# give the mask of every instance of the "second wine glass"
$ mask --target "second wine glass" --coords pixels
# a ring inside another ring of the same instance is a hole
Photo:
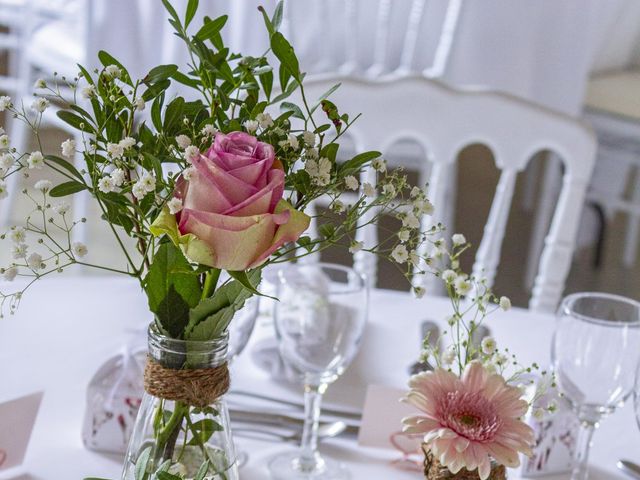
[[[317,450],[317,435],[322,396],[330,383],[334,382],[344,371],[356,355],[362,337],[368,314],[368,292],[364,278],[352,269],[338,265],[318,263],[293,265],[280,271],[275,316],[275,324],[280,354],[285,362],[302,376],[305,387],[305,423],[300,449],[275,456],[268,466],[273,478],[279,480],[337,480],[349,478],[348,470],[338,462],[321,456]]]

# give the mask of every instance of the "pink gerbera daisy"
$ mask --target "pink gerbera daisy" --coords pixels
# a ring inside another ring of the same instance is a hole
[[[481,480],[488,479],[491,469],[491,457],[500,464],[513,468],[520,465],[518,451],[530,456],[534,440],[534,431],[520,419],[528,410],[528,403],[522,399],[522,391],[518,388],[507,385],[503,376],[488,371],[478,362],[470,362],[460,378],[451,372],[440,368],[413,376],[410,382],[410,391],[404,400],[420,409],[425,414],[404,418],[404,432],[414,434],[424,434],[424,441],[438,460],[454,474],[464,468],[470,471],[477,469]]]

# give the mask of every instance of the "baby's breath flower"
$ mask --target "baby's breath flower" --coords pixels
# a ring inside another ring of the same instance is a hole
[[[137,111],[143,111],[145,108],[145,102],[143,98],[137,98],[135,102],[135,107]]]
[[[417,252],[413,251],[412,250],[409,254],[409,260],[411,264],[415,267],[419,267],[421,260],[420,254],[419,256]]]
[[[148,172],[145,172],[141,178],[140,178],[139,182],[145,190],[147,192],[151,192],[155,190],[156,186],[156,180],[154,176]]]
[[[491,337],[485,337],[481,342],[481,349],[483,353],[487,355],[491,355],[495,352],[497,347],[495,339]]]
[[[373,160],[371,164],[373,168],[377,171],[382,173],[386,171],[386,163],[384,159],[380,158],[377,158]]]
[[[457,353],[454,345],[449,345],[443,352],[441,356],[441,362],[445,365],[451,365],[455,360]]]
[[[452,235],[452,239],[453,245],[458,246],[463,245],[466,243],[466,239],[464,235],[459,233]]]
[[[401,242],[406,242],[409,240],[410,236],[410,231],[406,229],[401,229],[398,233],[398,237]]]
[[[454,282],[457,277],[457,273],[452,270],[448,269],[443,272],[442,273],[442,278],[446,283],[450,283]]]
[[[130,137],[125,137],[124,139],[120,140],[119,145],[125,151],[131,148],[136,145],[136,141],[134,138]]]
[[[28,168],[31,169],[40,169],[43,167],[44,163],[44,158],[41,152],[39,151],[34,151],[28,156],[27,160]]]
[[[363,242],[359,241],[352,241],[349,248],[349,252],[353,254],[358,252],[358,251],[362,250],[363,246],[364,246]]]
[[[433,213],[434,208],[430,201],[422,198],[417,198],[413,203],[413,207],[416,214],[421,215],[429,215]]]
[[[183,203],[181,199],[175,197],[173,198],[167,202],[167,206],[169,210],[170,213],[175,215],[176,213],[180,212],[183,208]]]
[[[189,181],[192,177],[193,173],[195,172],[195,168],[193,167],[188,167],[182,172],[182,176],[185,180]]]
[[[247,131],[248,132],[252,134],[256,131],[259,125],[258,121],[254,120],[248,120],[243,123],[243,125]]]
[[[323,157],[318,160],[312,159],[308,159],[305,163],[305,169],[311,178],[313,183],[320,186],[327,186],[330,182],[332,163],[327,157]]]
[[[454,282],[455,289],[458,294],[463,296],[467,294],[471,289],[471,284],[468,280],[465,275],[459,275]]]
[[[86,245],[80,242],[74,242],[72,245],[72,250],[75,256],[80,257],[85,257],[88,253],[88,249]]]
[[[7,185],[5,181],[0,179],[0,200],[5,198],[8,196],[8,192]]]
[[[0,148],[8,148],[9,146],[9,139],[8,135],[4,134],[0,135]]]
[[[391,253],[391,257],[392,257],[394,261],[401,264],[406,262],[407,261],[409,257],[409,253],[404,245],[400,244],[395,247]]]
[[[208,137],[210,137],[214,136],[217,130],[215,128],[212,124],[208,124],[203,127],[201,131],[201,135]]]
[[[87,85],[81,89],[81,96],[86,99],[90,99],[95,97],[97,92],[96,87],[93,85]]]
[[[186,161],[191,164],[194,161],[199,157],[200,153],[199,149],[196,146],[192,145],[188,146],[185,150],[184,156]]]
[[[260,126],[264,129],[271,127],[274,123],[272,118],[270,114],[268,113],[260,113],[256,115],[256,119]]]
[[[41,97],[39,97],[35,99],[31,105],[31,109],[37,112],[42,113],[50,106],[50,101],[45,98]]]
[[[113,170],[110,175],[110,177],[114,185],[114,186],[119,187],[124,183],[125,177],[125,172],[121,169],[117,169]]]
[[[134,197],[138,200],[141,200],[146,196],[148,192],[143,185],[139,182],[137,182],[132,188],[132,193]]]
[[[35,252],[30,254],[28,258],[26,259],[27,263],[28,266],[33,270],[39,270],[43,268],[44,268],[43,260],[41,255]]]
[[[11,228],[9,236],[12,242],[16,244],[20,244],[25,242],[26,238],[26,232],[24,228],[20,227],[13,227]]]
[[[98,183],[98,188],[101,192],[106,194],[114,191],[115,187],[115,182],[114,182],[112,177],[108,176],[100,179]]]
[[[348,189],[353,190],[357,190],[359,186],[359,183],[355,176],[351,175],[345,177],[345,185]]]
[[[332,209],[337,213],[341,213],[345,211],[345,207],[344,203],[339,200],[335,200],[332,205]]]
[[[183,150],[190,146],[192,142],[190,138],[186,135],[182,134],[176,137],[176,142],[179,148]]]
[[[54,212],[60,215],[64,215],[68,212],[70,208],[69,204],[65,202],[61,202],[61,203],[54,206],[53,209]]]
[[[411,189],[410,194],[410,196],[413,198],[421,197],[425,194],[424,193],[419,187],[415,186]]]
[[[5,153],[0,155],[0,170],[5,171],[5,172],[9,170],[14,163],[14,159],[12,155],[8,153]]]
[[[61,143],[61,151],[63,156],[69,158],[73,157],[75,154],[76,144],[75,140],[71,139],[68,139]]]
[[[408,212],[402,216],[402,222],[403,226],[412,229],[416,229],[420,227],[420,221],[416,215],[412,212]]]
[[[413,292],[415,297],[419,299],[423,297],[424,296],[426,292],[425,288],[424,288],[420,286],[415,286],[417,287],[413,287]]]
[[[309,131],[304,131],[302,135],[305,146],[312,147],[315,145],[316,138],[315,134]]]
[[[376,191],[374,187],[370,183],[366,182],[362,185],[364,195],[367,197],[375,197],[376,195]]]
[[[107,152],[112,158],[117,159],[122,157],[124,153],[124,147],[119,143],[108,143],[107,146]]]
[[[397,194],[395,186],[392,184],[388,183],[383,186],[383,194],[390,197],[394,198]]]
[[[35,183],[35,188],[43,193],[47,193],[52,187],[52,182],[48,180],[41,180]]]
[[[8,268],[3,270],[3,276],[4,280],[9,282],[13,281],[16,277],[18,273],[18,269],[14,266]]]
[[[45,80],[41,78],[40,78],[35,81],[34,86],[35,89],[42,89],[46,88],[47,85]]]
[[[506,311],[510,309],[511,307],[511,302],[509,298],[505,296],[502,296],[499,301],[499,305],[502,310]]]
[[[122,73],[121,69],[118,66],[114,65],[109,65],[105,68],[104,72],[105,76],[109,79],[118,79],[121,77]]]
[[[0,112],[4,112],[7,108],[11,108],[12,106],[12,102],[10,97],[8,96],[0,96]]]
[[[319,155],[318,150],[315,148],[307,148],[305,152],[305,156],[310,159],[317,159]]]

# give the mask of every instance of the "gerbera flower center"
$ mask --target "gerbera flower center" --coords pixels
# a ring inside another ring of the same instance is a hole
[[[478,442],[487,442],[493,440],[502,423],[493,404],[480,394],[476,392],[472,393],[459,391],[452,391],[443,396],[438,404],[438,415],[443,421],[443,425],[460,435],[470,440]]]

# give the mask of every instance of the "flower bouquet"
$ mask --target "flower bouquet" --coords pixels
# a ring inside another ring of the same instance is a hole
[[[520,465],[519,453],[531,456],[535,441],[533,429],[524,422],[524,417],[534,403],[538,405],[550,377],[546,371],[539,372],[543,379],[532,398],[525,400],[525,387],[534,383],[530,374],[540,367],[535,363],[527,367],[520,365],[508,349],[498,350],[495,340],[489,336],[476,342],[477,333],[486,316],[499,309],[508,310],[512,304],[507,297],[496,297],[487,286],[485,280],[466,276],[459,268],[459,257],[469,246],[464,237],[458,234],[453,236],[452,249],[441,254],[449,268],[442,268],[437,272],[445,283],[452,305],[453,315],[447,319],[450,331],[444,331],[442,340],[450,339],[449,347],[440,351],[440,341],[434,343],[425,338],[421,362],[426,365],[434,365],[429,370],[413,376],[410,381],[410,390],[404,400],[418,409],[421,413],[404,419],[404,433],[423,438],[424,470],[425,477],[430,480],[459,479],[478,480],[502,480],[506,478],[506,467],[514,468]],[[556,409],[550,402],[534,413],[539,414]]]
[[[434,237],[441,228],[419,221],[433,209],[422,189],[409,186],[402,172],[388,172],[379,152],[363,152],[351,158],[340,158],[338,141],[354,121],[327,98],[337,86],[318,99],[307,99],[299,63],[290,44],[278,30],[283,15],[280,3],[271,17],[261,8],[271,48],[258,58],[230,52],[220,34],[228,17],[206,18],[199,28],[192,26],[199,0],[190,0],[181,16],[167,0],[162,0],[176,34],[184,43],[189,65],[184,72],[175,65],[156,66],[143,79],[133,79],[117,59],[102,50],[98,56],[103,67],[90,71],[80,65],[77,79],[59,77],[35,82],[36,96],[30,107],[0,96],[0,109],[32,129],[39,149],[31,152],[16,151],[4,131],[0,132],[0,199],[18,175],[27,179],[36,171],[47,176],[23,191],[33,207],[23,224],[9,228],[0,238],[11,245],[13,260],[0,269],[6,283],[0,294],[0,312],[15,312],[26,291],[38,280],[80,265],[136,278],[146,295],[153,320],[148,331],[149,354],[144,379],[146,392],[130,442],[123,473],[123,479],[238,478],[224,395],[230,385],[226,357],[229,325],[246,300],[257,294],[264,268],[297,260],[335,245],[359,255],[376,255],[393,260],[407,276],[426,274],[433,253],[443,241]],[[73,195],[93,200],[121,257],[104,265],[91,259],[91,248],[76,238],[86,219],[77,217],[63,198]],[[39,133],[43,117],[55,108],[59,118],[79,132],[62,143],[60,153],[44,153]],[[403,226],[372,244],[365,243],[361,232],[383,216],[394,216]],[[329,207],[314,214],[319,234],[304,235],[312,219],[307,213],[320,197],[329,198]],[[339,199],[345,190],[357,192],[349,205]],[[177,85],[188,93],[183,97],[167,93]],[[377,184],[366,183],[373,169],[380,174]],[[413,288],[418,297],[425,292],[421,287]]]

